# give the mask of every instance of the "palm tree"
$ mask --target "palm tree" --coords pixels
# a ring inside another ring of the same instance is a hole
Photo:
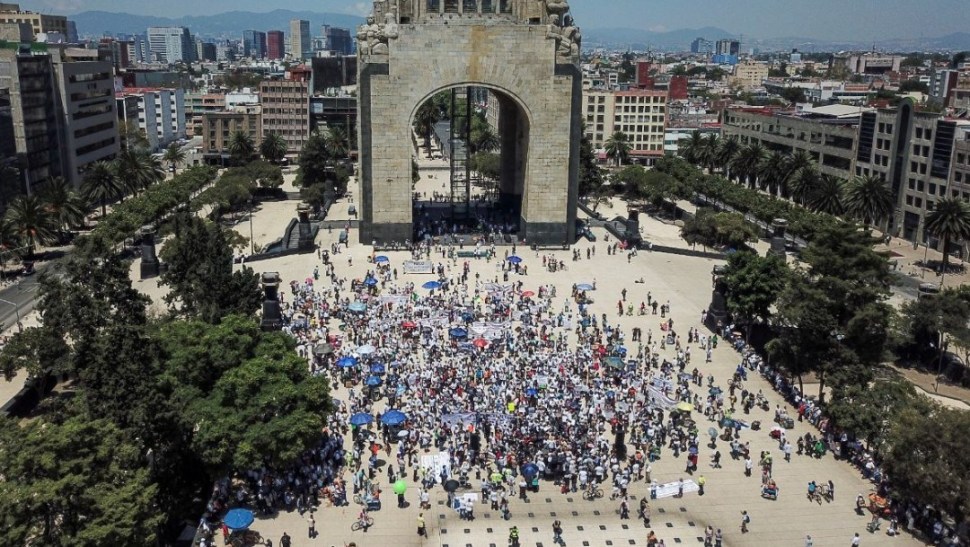
[[[698,159],[701,164],[708,169],[708,173],[713,173],[717,163],[719,148],[720,150],[720,139],[716,134],[712,133],[704,137],[703,145]]]
[[[880,177],[876,175],[856,176],[843,186],[843,204],[847,213],[863,222],[864,227],[868,230],[872,224],[878,224],[892,213],[895,204],[892,192],[886,182]]]
[[[263,157],[272,163],[279,163],[285,156],[288,150],[288,145],[281,135],[276,133],[267,133],[264,137],[260,147],[260,152]]]
[[[794,202],[804,205],[815,190],[819,182],[821,174],[813,167],[808,167],[795,170],[790,173],[787,179],[786,188]],[[791,161],[788,165],[791,166]]]
[[[178,165],[184,162],[186,157],[185,152],[181,149],[177,143],[172,143],[166,150],[162,159],[170,165],[170,170],[174,173]]]
[[[415,132],[419,134],[424,140],[426,150],[429,158],[431,157],[431,136],[435,126],[441,118],[440,109],[436,107],[433,101],[427,101],[416,111],[414,123]]]
[[[702,155],[705,144],[705,139],[699,131],[693,131],[689,138],[681,139],[678,143],[678,152],[684,159],[693,164],[699,163]]]
[[[615,162],[616,166],[622,166],[624,160],[628,158],[632,147],[629,141],[629,137],[621,131],[617,131],[609,137],[605,144],[606,155]]]
[[[116,174],[125,191],[136,195],[140,190],[145,189],[166,177],[160,161],[155,157],[145,152],[133,150],[123,150],[114,161],[114,166]]]
[[[238,165],[242,165],[249,162],[255,153],[255,145],[252,137],[247,133],[240,131],[235,131],[230,136],[230,140],[227,148],[231,156],[233,164]]]
[[[330,127],[323,136],[325,144],[334,159],[342,159],[347,157],[350,149],[346,133],[340,127]]]
[[[51,216],[47,211],[45,203],[36,195],[21,196],[12,201],[7,210],[5,217],[10,223],[13,230],[28,247],[28,255],[33,255],[36,245],[54,240],[56,228]]]
[[[122,192],[122,188],[115,171],[109,163],[104,161],[99,161],[92,164],[85,174],[82,189],[83,193],[90,203],[100,203],[102,211],[102,217],[106,216],[106,205],[108,201],[119,197]]]
[[[933,210],[927,215],[924,229],[937,238],[943,241],[942,275],[945,276],[948,264],[950,243],[970,239],[970,204],[960,198],[952,197],[942,197],[935,205]],[[941,288],[944,280],[941,278]]]
[[[769,155],[765,156],[758,169],[758,184],[762,191],[767,190],[772,196],[776,194],[788,172],[788,161],[785,155],[778,151],[773,151]]]
[[[499,147],[500,143],[498,135],[494,132],[490,126],[486,125],[476,132],[473,144],[475,151],[488,152],[493,150]]]
[[[844,210],[842,200],[844,181],[833,176],[829,175],[822,175],[816,181],[815,186],[807,194],[805,198],[805,203],[812,211],[834,215],[838,215],[842,214]]]
[[[780,186],[782,197],[789,197],[789,184],[798,177],[803,170],[814,169],[814,159],[811,154],[803,150],[797,150],[788,157],[787,166],[787,171],[786,175],[782,180]]]
[[[40,189],[39,196],[45,206],[45,210],[57,227],[62,230],[75,228],[83,225],[88,206],[86,202],[63,177],[51,177],[46,180]]]
[[[736,137],[721,139],[716,155],[716,161],[729,180],[734,173],[732,166],[735,159],[741,150],[741,146]]]
[[[748,145],[741,148],[731,165],[731,170],[739,176],[739,182],[747,182],[752,189],[755,187],[758,177],[759,169],[767,154],[766,150],[761,144],[756,142]]]

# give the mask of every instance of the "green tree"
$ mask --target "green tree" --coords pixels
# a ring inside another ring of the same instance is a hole
[[[339,136],[332,133],[323,134],[314,132],[305,144],[299,156],[299,172],[295,183],[299,186],[305,187],[317,184],[325,184],[327,189],[336,187],[338,193],[345,193],[349,177],[338,162],[340,150],[334,150],[332,146],[339,145]]]
[[[612,160],[616,166],[622,166],[624,161],[628,159],[632,146],[629,141],[629,137],[621,131],[617,131],[608,138],[605,144],[606,155]]]
[[[706,143],[703,135],[698,131],[693,131],[689,138],[681,139],[678,143],[678,153],[687,161],[693,164],[697,164],[701,163]]]
[[[10,165],[0,165],[0,210],[5,210],[9,202],[15,197],[24,193],[24,186],[20,171],[16,168]]]
[[[473,129],[471,137],[472,149],[477,152],[489,152],[497,149],[500,145],[499,137],[493,129],[486,123],[482,121],[482,126],[477,128]]]
[[[278,164],[286,155],[288,148],[287,143],[279,133],[267,133],[263,138],[260,148],[260,152],[264,159],[274,164]]]
[[[965,470],[970,468],[970,438],[966,433],[970,428],[970,412],[935,405],[919,404],[903,408],[894,418],[885,443],[886,447],[881,453],[886,472],[893,478],[894,495],[901,499],[915,499],[942,511],[958,522],[964,522],[970,515],[970,482],[965,479]]]
[[[431,137],[435,126],[441,118],[441,111],[433,101],[426,101],[418,109],[415,115],[414,124],[414,130],[424,141],[427,157],[431,158]]]
[[[777,195],[780,189],[782,188],[789,171],[787,157],[781,151],[773,151],[769,155],[765,156],[758,168],[758,184],[762,191],[767,191],[773,195]]]
[[[182,148],[176,143],[171,143],[166,149],[162,159],[169,164],[170,171],[174,173],[179,165],[183,163],[186,158],[186,154]]]
[[[63,177],[51,177],[46,180],[40,189],[39,193],[46,212],[60,230],[68,230],[83,226],[88,207],[87,203]]]
[[[263,188],[278,188],[284,183],[282,170],[278,165],[274,165],[266,161],[257,160],[251,162],[244,167],[246,174],[254,181],[254,185]]]
[[[754,188],[760,172],[760,167],[765,160],[767,153],[764,147],[759,143],[752,143],[741,148],[731,165],[731,169],[738,177],[740,182],[747,182],[751,188]]]
[[[941,271],[945,274],[947,270],[951,243],[970,239],[970,205],[965,200],[955,197],[942,197],[935,203],[934,208],[926,217],[925,230],[937,238],[942,240],[942,250],[943,258]]]
[[[59,424],[36,420],[19,424],[6,418],[0,419],[0,466],[4,471],[4,480],[0,482],[0,540],[5,545],[89,546],[112,545],[150,546],[157,543],[156,531],[165,517],[154,503],[157,488],[151,481],[143,453],[110,421],[77,415]]]
[[[10,224],[20,240],[28,245],[28,254],[32,255],[37,245],[52,242],[56,237],[57,226],[53,216],[48,213],[45,203],[36,195],[30,196],[20,196],[10,203],[5,214],[5,218]]]
[[[716,158],[715,162],[726,175],[730,179],[734,174],[732,171],[732,166],[742,147],[736,137],[720,139],[716,154]]]
[[[163,261],[168,264],[168,269],[162,274],[161,281],[171,289],[165,299],[173,313],[183,316],[196,317],[210,323],[217,323],[226,315],[233,313],[253,314],[258,309],[262,301],[258,275],[248,266],[236,272],[232,271],[233,259],[227,232],[217,224],[209,223],[195,217],[180,215],[175,219],[174,226],[175,237],[164,246],[160,254]]]
[[[160,161],[148,153],[131,150],[123,150],[113,162],[114,169],[120,185],[123,187],[124,191],[137,195],[139,191],[143,190],[165,178],[165,173]]]
[[[107,203],[122,196],[123,188],[114,169],[110,163],[103,161],[97,161],[90,166],[84,176],[82,191],[90,202],[100,204],[103,218],[107,215],[106,208]]]
[[[241,131],[235,131],[230,135],[230,139],[227,148],[230,154],[233,164],[238,166],[247,164],[251,161],[256,152],[256,148],[252,136],[245,132]]]
[[[928,402],[924,396],[918,395],[913,384],[905,378],[878,379],[865,386],[854,385],[841,389],[838,396],[831,399],[826,408],[827,414],[840,428],[852,432],[867,443],[870,449],[878,449],[882,446],[894,418],[908,408],[919,405],[924,407],[928,406]]]
[[[580,146],[579,185],[579,196],[584,197],[592,195],[598,192],[603,187],[603,180],[602,169],[598,166],[596,155],[589,137],[584,133]]]
[[[339,127],[329,127],[323,134],[325,144],[330,153],[335,160],[339,160],[347,158],[350,150],[350,145],[345,131]]]
[[[762,257],[752,252],[737,252],[728,257],[727,270],[724,277],[727,287],[726,301],[728,308],[736,322],[747,325],[746,340],[750,337],[751,328],[756,321],[761,320],[766,323],[771,315],[770,311],[786,284],[789,270],[783,257],[772,255]]]
[[[853,217],[860,220],[868,231],[873,224],[878,224],[891,215],[895,205],[893,195],[887,183],[878,175],[856,176],[843,186],[843,204],[846,212]]]
[[[805,203],[811,210],[832,215],[840,215],[843,211],[842,199],[843,187],[843,181],[831,175],[821,175],[817,179],[813,188],[807,190],[805,198]]]
[[[121,149],[125,151],[148,151],[150,145],[145,130],[140,128],[136,123],[129,123],[125,120],[119,120],[118,129],[121,140]]]

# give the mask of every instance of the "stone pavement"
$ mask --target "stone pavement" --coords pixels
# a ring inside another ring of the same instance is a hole
[[[853,513],[855,496],[872,488],[853,468],[828,456],[820,460],[794,455],[791,463],[784,463],[776,441],[769,438],[772,414],[756,409],[745,419],[762,421],[762,431],[743,431],[741,441],[750,440],[753,454],[770,449],[775,456],[774,476],[781,490],[777,502],[761,499],[759,476],[744,477],[742,461],[731,461],[726,443],[720,441],[723,469],[710,468],[710,448],[702,448],[698,473],[692,477],[684,473],[684,458],[674,459],[668,449],[653,466],[653,476],[661,483],[694,478],[701,473],[707,478],[706,495],[688,494],[683,498],[652,501],[652,528],[667,545],[701,545],[705,526],[723,529],[725,546],[804,545],[805,534],[811,533],[815,546],[847,546],[856,531],[863,537],[862,545],[919,545],[908,535],[892,539],[881,532],[873,536],[864,531],[869,518]],[[551,524],[556,519],[563,521],[564,539],[569,546],[645,546],[648,531],[636,517],[637,501],[631,502],[631,520],[619,520],[619,502],[607,498],[585,502],[580,493],[562,495],[553,484],[542,482],[539,494],[530,494],[530,501],[510,500],[511,520],[505,521],[479,503],[474,522],[460,520],[456,512],[443,506],[446,495],[439,487],[432,491],[432,510],[425,513],[430,538],[417,537],[418,489],[412,486],[406,494],[411,506],[399,510],[384,477],[384,509],[373,513],[375,524],[367,533],[349,530],[360,508],[354,505],[340,508],[322,507],[315,514],[319,536],[308,540],[306,518],[295,512],[281,513],[270,519],[258,519],[253,528],[277,543],[284,530],[293,537],[293,546],[341,546],[352,541],[360,547],[385,546],[491,547],[507,545],[508,528],[517,525],[523,547],[553,546]],[[648,291],[662,303],[669,300],[676,329],[683,334],[690,327],[700,327],[700,314],[710,300],[712,267],[721,261],[645,252],[627,262],[626,255],[606,256],[606,230],[596,229],[597,242],[579,241],[583,261],[571,262],[571,251],[542,251],[565,261],[568,270],[551,273],[542,269],[540,256],[524,248],[517,249],[530,274],[521,277],[526,289],[536,290],[539,285],[555,284],[560,300],[569,296],[572,283],[597,282],[592,311],[622,325],[626,332],[636,325],[659,334],[659,316],[616,316],[616,304],[622,288],[627,288],[629,301],[637,307]],[[258,271],[279,271],[285,284],[308,277],[318,262],[315,254],[287,256],[253,264]],[[339,276],[362,278],[369,267],[370,248],[357,244],[353,233],[350,248],[332,257]],[[253,224],[258,241],[282,230],[297,202],[283,202],[277,207],[264,207],[254,215]],[[705,365],[699,351],[692,365],[724,384],[740,358],[726,343],[713,351],[713,362]],[[819,505],[805,499],[807,481],[831,481],[836,485],[836,501]],[[486,281],[502,275],[495,261],[470,259],[472,277],[478,272]],[[759,377],[751,373],[747,386],[750,391],[763,390],[773,408],[784,401]],[[158,303],[164,291],[152,280],[134,283]],[[337,231],[322,230],[316,242],[324,249],[336,241]],[[742,535],[739,531],[741,509],[751,513],[750,533]],[[637,482],[629,490],[636,499],[648,495],[646,483]],[[399,266],[408,253],[388,251],[392,267]],[[813,430],[805,423],[797,423],[789,439]],[[428,279],[427,275],[401,276],[420,284]],[[594,260],[585,260],[586,247],[596,248]],[[337,400],[347,397],[342,386],[332,393]],[[704,432],[711,424],[700,416],[697,425]],[[248,221],[235,227],[248,238]],[[346,202],[338,204],[334,211],[346,210]],[[644,284],[633,283],[642,276]]]

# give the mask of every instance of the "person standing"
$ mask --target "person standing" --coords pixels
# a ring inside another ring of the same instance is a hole
[[[750,518],[746,510],[742,510],[741,525],[741,531],[743,534],[748,532],[748,528],[747,526],[750,521]]]
[[[552,527],[553,529],[554,538],[553,539],[554,543],[559,544],[563,543],[562,537],[562,528],[560,520],[555,520]]]
[[[853,538],[851,544],[852,547],[859,547],[861,543],[861,539],[858,533],[855,533]]]
[[[705,492],[704,487],[705,489],[706,479],[703,475],[700,475],[697,481],[697,483],[699,487],[699,492],[698,492],[700,496],[703,496]]]
[[[814,544],[811,536],[810,535],[806,535],[805,543],[805,547],[813,547]]]
[[[423,516],[423,513],[420,513],[417,519],[417,535],[427,538],[426,522]]]
[[[311,512],[308,518],[308,539],[314,539],[316,536],[315,523],[315,519],[313,513]]]
[[[289,535],[285,532],[284,532],[280,540],[280,547],[291,547],[291,539]]]
[[[750,457],[751,456],[746,456],[744,464],[745,466],[745,476],[750,477],[752,474],[753,463]]]

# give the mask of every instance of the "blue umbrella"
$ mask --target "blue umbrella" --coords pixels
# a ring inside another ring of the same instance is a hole
[[[247,529],[254,521],[254,516],[251,510],[243,508],[236,508],[227,512],[223,519],[223,523],[230,529],[234,530]]]
[[[367,413],[357,413],[352,415],[349,421],[350,425],[358,426],[365,425],[373,422],[374,419],[372,415]]]
[[[352,303],[348,306],[348,310],[355,312],[364,312],[367,307],[365,303],[357,301]]]
[[[392,409],[387,411],[381,418],[381,422],[385,425],[391,426],[395,426],[403,424],[407,420],[407,416],[402,412],[396,409]]]
[[[531,463],[526,463],[528,464],[523,465],[522,470],[523,475],[527,477],[533,477],[538,474],[538,468],[535,464]]]
[[[425,289],[432,290],[437,289],[441,287],[441,283],[437,281],[428,281],[421,286]]]
[[[581,284],[578,284],[576,289],[584,291],[594,290],[594,287],[590,284],[585,283]]]
[[[386,373],[386,368],[384,364],[380,363],[373,363],[370,368],[370,373],[378,375]]]
[[[457,327],[449,330],[449,334],[454,338],[463,338],[467,337],[468,333],[466,329]]]
[[[352,356],[344,356],[339,359],[336,363],[338,367],[343,368],[350,368],[358,364],[358,359]]]
[[[507,261],[513,264],[518,264],[522,262],[522,258],[518,256],[514,255],[507,257]]]
[[[384,255],[380,255],[376,257],[375,258],[375,263],[379,263],[380,264],[385,263],[389,263],[390,261],[389,257],[388,257]]]
[[[365,380],[365,384],[370,387],[375,387],[381,385],[382,381],[380,377],[375,375],[371,375]]]
[[[376,278],[372,277],[368,277],[364,280],[364,284],[368,286],[375,286],[378,284],[378,280]]]
[[[530,397],[534,397],[538,395],[538,390],[535,388],[530,388],[526,389],[525,394]]]
[[[623,346],[619,346],[615,348],[615,351],[620,354],[626,354],[628,350],[627,349],[627,348]]]

